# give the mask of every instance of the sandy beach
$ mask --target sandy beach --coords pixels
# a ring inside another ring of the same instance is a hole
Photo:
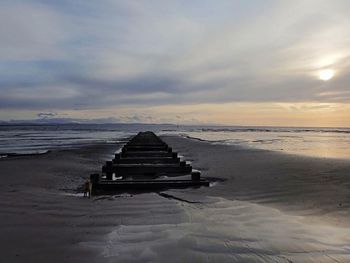
[[[212,182],[209,188],[170,190],[159,193],[121,193],[111,196],[99,196],[88,199],[76,190],[91,173],[100,171],[101,165],[122,145],[104,143],[67,150],[52,151],[44,155],[4,158],[0,160],[1,183],[0,188],[0,242],[3,262],[296,262],[350,262],[350,178],[350,160],[314,158],[214,144],[178,136],[162,136],[164,140],[202,172],[202,176],[209,178]]]

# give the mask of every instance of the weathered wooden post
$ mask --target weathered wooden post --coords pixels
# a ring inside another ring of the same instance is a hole
[[[112,159],[113,163],[118,163],[119,159],[120,161],[121,154],[115,154],[115,158],[113,160]]]
[[[202,174],[198,171],[192,171],[191,173],[191,177],[192,181],[200,181],[200,174]]]
[[[97,191],[99,185],[100,175],[97,173],[93,174],[91,174],[90,177],[90,181],[92,185],[92,189],[91,194],[93,194],[94,195]]]
[[[113,178],[113,169],[112,171],[113,162],[111,161],[106,161],[106,179],[108,180],[112,180]]]

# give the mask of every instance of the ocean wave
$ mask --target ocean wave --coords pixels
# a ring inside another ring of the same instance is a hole
[[[217,143],[224,143],[228,141],[229,140],[222,139],[224,140],[209,140],[197,137],[195,137],[187,135],[181,135],[181,136],[186,138],[200,141],[204,142]]]
[[[0,153],[0,158],[18,157],[25,156],[30,156],[43,155],[48,153],[52,151],[49,150],[44,150],[40,151],[36,151],[20,152],[20,151],[16,153]]]
[[[292,128],[201,128],[197,130],[200,132],[258,132],[267,133],[271,132],[292,133],[308,133],[312,132],[319,133],[339,133],[350,134],[350,129],[332,129],[326,128],[328,129],[314,128],[310,129]]]
[[[182,125],[177,127],[173,126],[168,127],[159,125],[147,126],[138,125],[134,126],[126,125],[117,125],[107,127],[98,125],[81,126],[68,125],[70,126],[63,126],[33,126],[25,127],[21,126],[3,127],[0,126],[0,153],[3,153],[1,159],[8,153],[20,154],[30,151],[32,155],[39,151],[43,151],[60,149],[72,147],[79,147],[85,145],[99,143],[122,143],[130,136],[141,130],[150,129],[156,132],[164,135],[169,134],[174,134],[191,139],[215,144],[230,145],[234,145],[245,148],[255,148],[267,150],[282,151],[292,153],[304,153],[308,155],[344,157],[350,157],[350,150],[347,150],[350,142],[350,128],[313,128],[303,127],[299,128],[293,127],[221,126],[190,126]]]

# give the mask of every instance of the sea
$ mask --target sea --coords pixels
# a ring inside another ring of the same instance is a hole
[[[159,135],[177,135],[205,141],[214,144],[234,145],[236,146],[255,149],[261,149],[299,155],[326,158],[350,159],[350,128],[275,127],[233,126],[212,126],[190,125],[156,124],[50,124],[41,125],[18,124],[14,125],[0,125],[0,158],[5,158],[11,156],[31,154],[43,154],[49,151],[53,150],[78,147],[89,144],[98,143],[124,142],[131,136],[136,134],[137,132],[150,130]]]

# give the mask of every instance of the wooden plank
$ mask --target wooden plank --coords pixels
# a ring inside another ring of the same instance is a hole
[[[158,189],[181,188],[194,187],[209,186],[209,182],[205,180],[196,181],[190,180],[154,180],[142,181],[138,180],[132,181],[120,180],[122,181],[101,181],[94,190],[97,191],[101,190],[104,191],[132,190],[143,190]]]

